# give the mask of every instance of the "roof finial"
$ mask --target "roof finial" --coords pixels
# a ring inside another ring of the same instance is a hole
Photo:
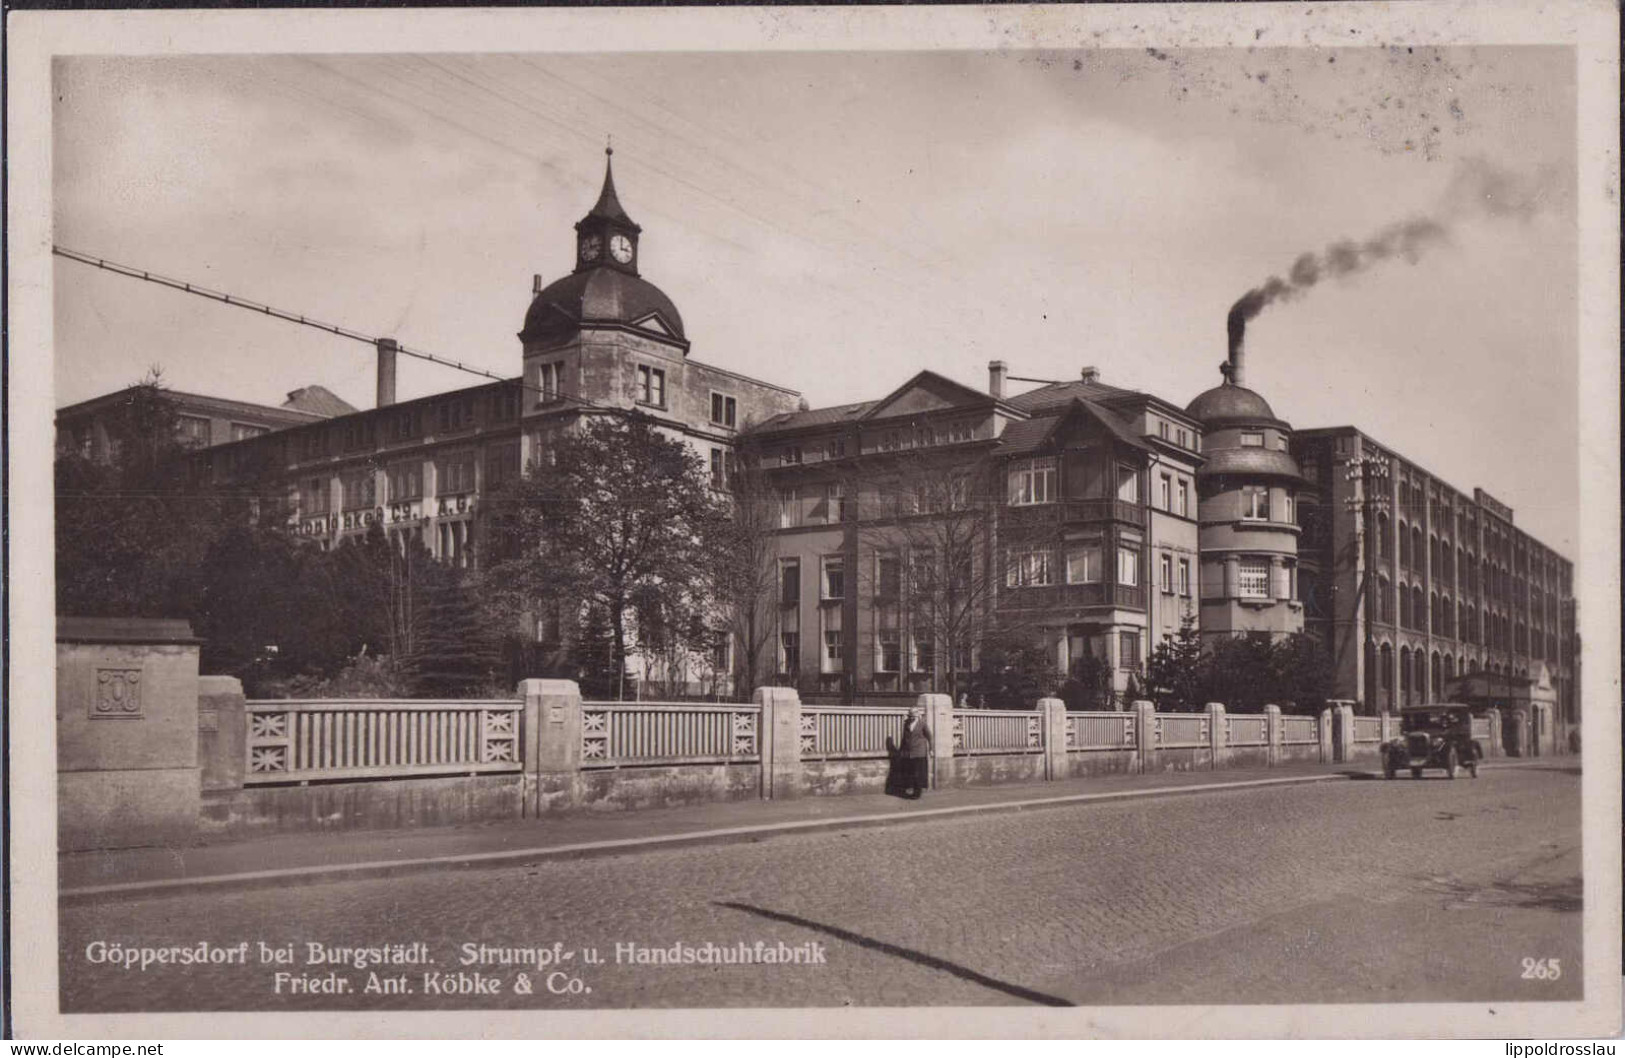
[[[613,156],[613,134],[606,134],[606,156]]]

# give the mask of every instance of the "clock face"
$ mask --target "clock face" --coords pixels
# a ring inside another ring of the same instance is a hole
[[[625,264],[631,261],[633,254],[633,247],[630,239],[626,235],[617,234],[612,237],[609,244],[611,253],[618,262]]]
[[[601,241],[597,235],[589,235],[582,239],[579,246],[579,256],[582,261],[593,260],[599,256],[601,251]]]

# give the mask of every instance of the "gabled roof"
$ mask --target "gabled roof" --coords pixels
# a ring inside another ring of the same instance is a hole
[[[973,406],[986,406],[995,400],[991,396],[927,369],[921,371],[886,396],[874,402],[862,417],[866,419],[874,419],[882,416],[887,408],[897,404],[910,394],[922,392],[928,387],[946,391],[949,408],[960,405]],[[919,408],[920,412],[931,411],[937,408]]]
[[[1112,411],[1085,400],[1074,398],[1067,407],[1055,409],[1049,414],[1010,424],[1000,437],[1000,453],[1015,454],[1038,449],[1048,442],[1066,420],[1076,415],[1086,415],[1102,425],[1118,441],[1141,450],[1150,448],[1148,443],[1125,425]]]
[[[1082,399],[1102,401],[1120,397],[1138,397],[1146,396],[1138,391],[1128,390],[1095,381],[1070,380],[1072,381],[1052,383],[1016,396],[1006,398],[1008,404],[1036,413],[1065,405],[1075,399]]]
[[[311,385],[290,392],[282,407],[328,417],[335,417],[353,413],[359,410],[321,385]]]
[[[999,436],[999,454],[1021,454],[1039,449],[1046,443],[1060,420],[1061,415],[1045,415],[1045,416],[1011,422]]]
[[[771,417],[751,429],[752,433],[774,430],[785,430],[826,425],[858,419],[876,402],[866,401],[851,404],[783,413]]]

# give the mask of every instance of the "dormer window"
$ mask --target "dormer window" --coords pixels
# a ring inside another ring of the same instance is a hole
[[[1260,432],[1245,432],[1240,435],[1240,444],[1244,447],[1262,447],[1264,444],[1264,435]]]

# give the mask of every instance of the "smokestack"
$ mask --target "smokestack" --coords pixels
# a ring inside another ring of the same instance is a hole
[[[1081,369],[1080,375],[1080,379],[1083,383],[1088,384],[1097,383],[1099,380],[1099,369],[1094,366],[1086,366]]]
[[[375,341],[377,356],[376,389],[376,406],[381,408],[393,405],[396,401],[396,360],[399,346],[395,339],[381,338]]]
[[[1007,371],[1007,364],[1001,360],[989,361],[989,393],[996,399],[1002,400],[1004,396],[1005,382]]]
[[[1229,349],[1229,370],[1226,374],[1226,381],[1236,386],[1244,386],[1244,371],[1245,335],[1243,330],[1235,333],[1230,342]]]
[[[541,274],[533,274],[533,287],[532,292],[533,296],[541,294],[543,287]]]

